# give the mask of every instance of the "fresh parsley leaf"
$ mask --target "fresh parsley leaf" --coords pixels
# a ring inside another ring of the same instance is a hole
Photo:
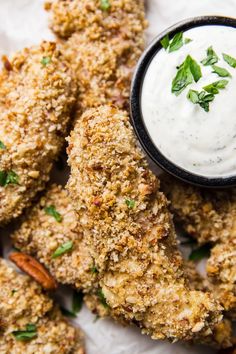
[[[190,38],[183,39],[183,32],[179,32],[175,34],[172,40],[169,39],[169,35],[167,34],[160,42],[163,48],[166,50],[169,48],[169,52],[177,51],[179,49],[185,44],[187,44],[193,40],[189,39]]]
[[[190,255],[189,258],[189,260],[196,261],[203,260],[201,259],[208,258],[210,254],[211,245],[210,244],[206,244],[198,248],[193,250]]]
[[[125,202],[129,209],[133,209],[135,206],[135,201],[130,199],[126,199]]]
[[[231,67],[236,68],[236,59],[231,56],[224,53],[223,54],[223,58],[227,64],[229,64]]]
[[[193,104],[198,104],[207,112],[209,112],[209,103],[213,101],[215,97],[214,94],[208,93],[204,91],[199,92],[194,90],[189,90],[187,97]]]
[[[91,270],[92,274],[98,274],[99,273],[98,270],[95,265],[91,267]]]
[[[188,44],[188,43],[192,42],[192,39],[188,38],[185,38],[184,40],[184,44]]]
[[[57,250],[53,253],[52,257],[53,259],[58,257],[72,250],[73,246],[73,242],[71,241],[69,241],[65,243],[56,249]]]
[[[61,306],[60,309],[62,314],[67,317],[74,318],[76,317],[76,314],[73,312]]]
[[[77,314],[82,309],[83,299],[83,294],[80,292],[74,291],[73,296],[72,310],[74,314]]]
[[[0,141],[0,149],[4,150],[5,148],[6,150],[6,147],[2,141]]]
[[[0,186],[4,187],[10,184],[18,184],[19,182],[19,176],[13,171],[7,171],[9,172],[2,170],[4,171],[0,171]]]
[[[183,32],[178,32],[180,33],[175,34],[169,45],[169,52],[171,52],[176,51],[182,47],[184,43],[183,42]]]
[[[163,38],[160,42],[163,48],[166,50],[168,49],[170,41],[169,39],[169,35],[168,34],[164,37]]]
[[[46,214],[51,216],[55,218],[56,221],[60,223],[61,221],[62,223],[62,217],[60,213],[56,210],[54,205],[50,205],[50,206],[44,208],[44,210]]]
[[[12,333],[16,340],[21,341],[27,341],[32,339],[36,337],[37,337],[37,329],[35,325],[33,324],[27,324],[26,327],[26,329],[24,330],[13,331]]]
[[[223,77],[231,77],[231,75],[228,70],[218,66],[214,65],[212,67],[213,69],[213,73],[216,73],[218,76]]]
[[[18,184],[19,182],[19,176],[13,171],[8,171],[6,179],[6,185],[11,184]]]
[[[216,94],[218,94],[220,89],[223,89],[228,85],[229,81],[227,80],[221,80],[214,82],[202,88],[209,93]]]
[[[50,65],[51,59],[50,57],[43,57],[41,61],[41,64],[44,66],[48,65],[49,63]]]
[[[217,55],[213,49],[213,47],[212,46],[207,49],[207,57],[200,62],[205,66],[212,65],[218,62],[218,58],[219,59]]]
[[[101,304],[105,307],[103,308],[107,308],[105,309],[109,308],[109,305],[107,304],[105,296],[102,290],[103,289],[99,289],[97,292],[97,294]]]
[[[202,76],[201,69],[197,62],[189,55],[188,55],[185,60],[178,68],[177,74],[176,75],[172,82],[172,93],[173,93],[177,96],[190,84],[194,81],[197,82],[201,77]]]
[[[109,0],[100,0],[100,8],[104,11],[108,11],[110,9],[111,5]]]

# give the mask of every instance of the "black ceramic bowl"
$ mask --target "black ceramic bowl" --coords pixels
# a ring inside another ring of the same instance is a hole
[[[213,178],[203,176],[192,173],[176,165],[165,157],[154,144],[148,133],[142,116],[141,103],[141,96],[143,81],[147,70],[154,56],[162,47],[160,41],[168,34],[171,39],[176,33],[183,31],[183,32],[192,28],[207,25],[217,25],[235,27],[236,29],[236,19],[226,17],[214,16],[204,16],[202,17],[197,17],[185,20],[169,28],[156,37],[142,55],[139,61],[133,77],[131,89],[131,116],[133,125],[138,138],[145,151],[156,164],[163,169],[176,177],[185,181],[199,186],[210,187],[231,187],[236,185],[236,176]]]

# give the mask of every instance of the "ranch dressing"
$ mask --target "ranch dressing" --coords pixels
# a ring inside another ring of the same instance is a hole
[[[236,29],[232,27],[211,25],[197,27],[184,32],[184,37],[193,40],[176,51],[170,53],[163,48],[154,56],[146,72],[143,84],[141,98],[141,106],[144,122],[148,132],[154,144],[165,157],[178,166],[195,174],[211,178],[236,175],[236,69],[230,66],[223,60],[222,52],[236,58]],[[186,87],[184,91],[178,96],[171,92],[172,81],[176,75],[177,69],[184,61],[189,54],[201,66],[202,76],[198,82],[194,82]],[[190,89],[200,92],[204,86],[226,78],[230,83],[216,95],[214,101],[210,103],[209,112],[205,112],[198,104],[194,104],[186,97]],[[201,62],[207,55],[207,49],[212,46],[220,60],[215,65],[228,70],[233,77],[220,77],[213,71],[211,66],[203,66]]]

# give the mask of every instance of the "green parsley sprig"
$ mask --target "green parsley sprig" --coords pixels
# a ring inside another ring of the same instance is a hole
[[[62,218],[61,214],[57,211],[54,205],[50,205],[50,206],[44,208],[45,213],[50,216],[54,217],[55,220],[60,223],[61,221],[62,223]]]
[[[187,44],[192,41],[192,40],[188,38],[184,39],[183,36],[183,32],[179,32],[175,34],[172,40],[169,39],[169,35],[167,34],[160,42],[162,46],[164,49],[169,51],[169,53],[179,50],[184,44]]]
[[[13,171],[12,170],[8,171],[3,170],[1,171],[0,172],[0,186],[3,187],[4,187],[11,184],[19,184],[19,176]]]
[[[227,64],[233,68],[236,68],[236,59],[231,56],[227,54],[223,53],[222,55],[224,60]]]
[[[213,65],[218,62],[219,59],[217,55],[213,49],[213,47],[212,46],[207,49],[207,57],[201,61],[201,62],[204,66]]]
[[[181,94],[184,89],[193,82],[193,81],[198,82],[202,75],[201,69],[197,62],[189,55],[188,55],[183,63],[177,68],[178,70],[176,75],[172,82],[172,87],[171,91],[177,96]]]
[[[215,95],[210,93],[208,93],[205,91],[203,91],[199,92],[194,90],[189,90],[187,97],[191,102],[195,104],[199,104],[206,112],[209,112],[209,103],[213,101],[215,99]]]
[[[73,246],[73,242],[71,241],[69,241],[65,243],[56,249],[57,250],[53,253],[52,258],[54,259],[66,253],[67,253],[72,250]]]
[[[33,324],[27,324],[25,330],[21,330],[13,331],[12,333],[16,340],[19,341],[28,341],[32,339],[37,337],[37,329],[35,325]]]

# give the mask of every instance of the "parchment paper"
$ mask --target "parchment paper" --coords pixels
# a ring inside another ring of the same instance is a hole
[[[147,337],[141,335],[139,330],[135,328],[124,328],[110,320],[99,320],[94,323],[95,317],[84,307],[74,322],[80,325],[86,333],[87,354],[200,354],[214,354],[213,350],[208,349],[201,347],[189,347],[180,343],[171,344],[166,342],[154,341]],[[47,21],[47,14],[43,8],[43,0],[0,0],[0,55],[5,54],[11,54],[15,51],[21,49],[26,46],[39,43],[42,39],[54,39],[53,35],[48,28]],[[147,15],[150,22],[150,26],[147,32],[148,42],[163,30],[181,20],[190,17],[200,15],[214,14],[232,16],[236,16],[236,0],[147,0]],[[69,289],[62,287],[58,292],[57,297],[59,301],[70,308],[71,294]],[[4,240],[5,248],[5,257],[9,249],[9,242],[7,239],[8,232],[1,231],[1,239]]]

